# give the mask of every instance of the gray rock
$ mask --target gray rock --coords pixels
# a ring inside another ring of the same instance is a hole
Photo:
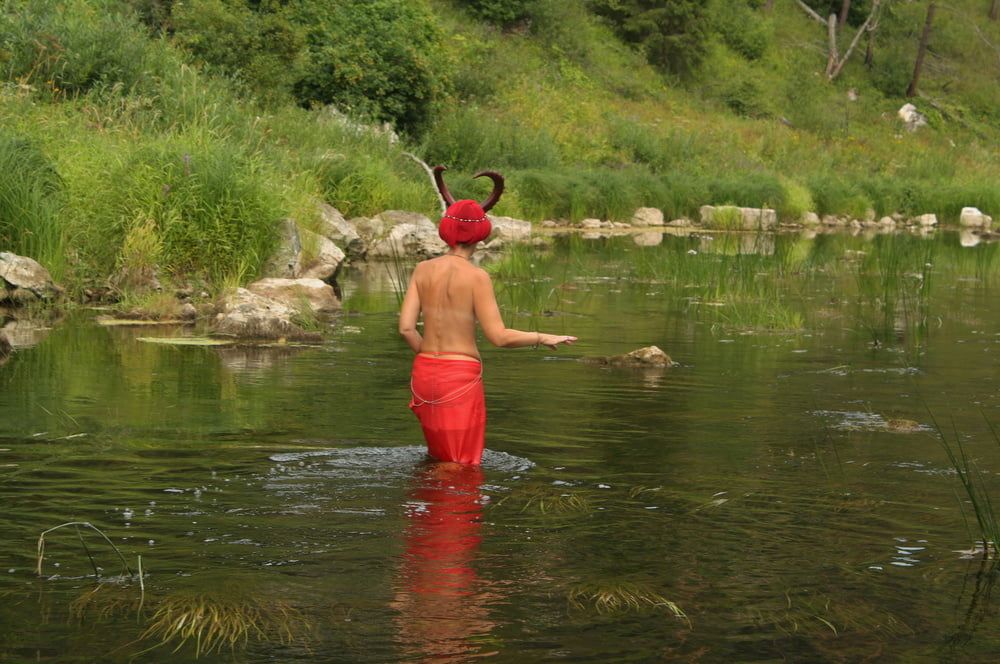
[[[632,226],[660,226],[664,225],[664,216],[661,209],[649,207],[641,207],[634,212],[631,220]]]
[[[285,219],[280,223],[278,244],[277,248],[265,265],[262,272],[264,277],[289,278],[295,278],[302,247],[298,227],[293,219]]]
[[[307,333],[293,321],[298,314],[297,310],[273,299],[256,294],[244,288],[238,288],[226,296],[222,304],[222,310],[217,316],[212,333],[216,335],[236,337],[242,339],[317,339],[318,335]]]
[[[800,221],[803,225],[808,226],[816,226],[820,224],[821,220],[817,213],[809,211],[802,213]]]
[[[308,304],[313,312],[326,312],[339,310],[341,305],[332,287],[318,278],[302,278],[294,279],[266,278],[250,284],[245,289],[256,295],[274,300],[291,309],[297,311],[302,304]]]
[[[349,258],[360,258],[364,256],[367,246],[354,224],[346,220],[342,214],[335,208],[324,203],[320,208],[320,234],[325,237],[344,250]]]
[[[489,216],[493,230],[491,237],[494,239],[500,239],[507,242],[526,242],[531,239],[532,230],[532,226],[530,222],[509,217],[497,216]]]
[[[685,228],[692,227],[696,224],[687,218],[683,217],[682,218],[674,219],[667,223],[667,226],[678,228]]]
[[[33,259],[8,252],[0,252],[0,301],[7,300],[14,302],[25,302],[37,299],[46,300],[53,300],[62,293],[62,289],[54,283],[48,271]]]
[[[545,220],[540,223],[543,228],[556,228],[560,225],[558,223],[552,220]]]
[[[775,210],[766,208],[746,208],[734,206],[715,206],[707,205],[699,208],[701,223],[706,226],[717,228],[728,228],[748,230],[769,230],[777,224],[777,214]]]
[[[198,314],[198,310],[193,304],[189,302],[185,302],[181,307],[180,311],[180,315],[183,320],[193,320],[197,318]]]
[[[905,125],[907,130],[914,133],[919,128],[927,125],[927,118],[917,110],[913,104],[907,103],[898,110],[898,115]]]
[[[938,225],[938,220],[935,214],[925,214],[918,216],[915,220],[918,225],[922,227],[930,227]]]
[[[305,230],[299,230],[302,248],[298,257],[294,274],[295,278],[314,279],[329,281],[334,277],[345,260],[345,253],[327,237]]]
[[[579,226],[584,229],[599,229],[603,226],[601,220],[593,218],[588,218],[580,221]]]
[[[428,221],[427,225],[404,222],[392,226],[387,235],[373,243],[369,248],[368,257],[379,259],[392,259],[396,257],[414,257],[424,259],[440,255],[447,251],[447,245],[439,238],[436,227]]]

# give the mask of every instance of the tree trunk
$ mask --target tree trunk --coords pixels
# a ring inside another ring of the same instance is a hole
[[[924,28],[921,35],[914,69],[913,76],[906,92],[906,98],[914,97],[917,93],[919,79],[923,66],[926,50],[930,35],[936,6],[936,2],[929,2]]]
[[[838,22],[841,29],[845,26],[849,12],[851,4],[851,0],[843,0]]]
[[[867,40],[866,52],[864,61],[865,67],[871,68],[874,60],[874,36],[873,32],[869,32]]]
[[[1000,0],[992,0],[991,6],[989,14],[989,18],[994,21],[1000,20]]]

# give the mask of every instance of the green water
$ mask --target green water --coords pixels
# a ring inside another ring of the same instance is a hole
[[[960,439],[1000,504],[1000,450],[986,422],[1000,423],[1000,319],[997,244],[963,248],[954,234],[930,237],[674,238],[644,249],[629,239],[560,238],[551,251],[516,251],[491,268],[508,324],[580,336],[577,346],[551,351],[484,349],[489,422],[483,470],[456,472],[425,462],[417,423],[407,408],[409,351],[397,336],[391,270],[353,270],[341,279],[346,307],[329,342],[317,347],[262,349],[171,347],[139,342],[137,337],[180,334],[179,330],[98,328],[83,311],[53,326],[35,346],[19,348],[0,373],[0,662],[194,661],[195,647],[147,630],[166,609],[197,601],[259,608],[262,632],[200,661],[309,662],[463,661],[476,656],[505,661],[723,662],[992,661],[1000,648],[1000,621],[992,594],[997,571],[957,552],[972,545],[973,515],[933,427],[932,417]],[[89,521],[109,536],[134,569],[140,555],[145,573],[142,610],[138,582],[113,583],[121,565],[109,546],[91,533],[84,540],[106,580],[97,585],[86,551],[71,527],[48,534],[41,578],[34,573],[40,532],[68,521]],[[575,360],[656,344],[679,363],[669,370],[609,369]],[[633,591],[639,606],[613,604],[620,589]],[[912,419],[905,433],[888,423]]]

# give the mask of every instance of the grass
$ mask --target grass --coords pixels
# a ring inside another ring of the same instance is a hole
[[[507,504],[520,505],[520,512],[534,511],[544,515],[574,513],[591,513],[594,509],[589,499],[584,495],[578,492],[569,492],[563,489],[543,485],[519,489],[515,489],[496,503],[497,508]]]
[[[176,653],[186,646],[193,646],[195,658],[246,648],[251,640],[292,644],[306,641],[313,627],[303,613],[285,601],[269,597],[239,597],[198,593],[172,595],[161,600],[149,620],[148,625],[139,637],[139,641],[151,641],[155,644],[135,656],[155,649],[173,646],[172,652]]]
[[[99,579],[101,575],[98,567],[89,548],[80,531],[81,527],[88,528],[98,534],[111,548],[122,564],[122,575],[132,578],[133,574],[120,550],[100,529],[88,522],[67,522],[43,531],[40,535],[37,544],[37,550],[36,573],[41,577],[45,554],[46,536],[58,530],[70,527],[74,528],[94,571],[95,577]]]
[[[644,585],[628,582],[617,583],[589,583],[577,585],[570,589],[567,599],[571,607],[578,609],[592,608],[601,614],[619,613],[628,611],[661,610],[691,625],[690,619],[678,605],[661,594]]]
[[[1000,522],[982,472],[969,454],[953,421],[951,441],[932,413],[929,412],[940,441],[951,465],[954,469],[967,499],[972,508],[977,528],[978,540],[974,540],[976,550],[980,551],[984,559],[1000,560],[997,547],[1000,543]],[[1000,434],[991,422],[986,421],[994,440],[1000,448]],[[972,538],[972,532],[966,519],[966,526]],[[963,521],[966,513],[962,508]],[[959,501],[960,509],[963,501]]]

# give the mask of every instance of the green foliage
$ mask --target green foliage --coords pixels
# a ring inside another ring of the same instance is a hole
[[[762,57],[772,40],[771,25],[767,18],[759,12],[753,11],[748,3],[735,1],[722,3],[716,2],[711,5],[711,25],[728,47],[748,60],[756,60]]]
[[[423,150],[427,163],[445,164],[452,168],[472,171],[487,168],[556,168],[560,162],[559,148],[551,134],[544,129],[534,129],[526,127],[509,117],[491,117],[475,107],[461,106],[443,114],[434,131],[425,139]]]
[[[675,74],[687,74],[697,67],[704,56],[709,23],[706,3],[701,0],[590,0],[590,6],[597,15],[604,17],[623,40],[640,48],[652,65],[667,72]]]
[[[0,250],[13,252],[31,257],[43,263],[58,276],[63,258],[63,243],[57,220],[62,193],[62,182],[53,164],[35,144],[21,137],[0,132]]]
[[[333,104],[352,114],[391,122],[407,133],[418,134],[427,128],[448,87],[447,72],[442,72],[442,53],[441,34],[433,16],[423,4],[402,0],[350,0],[334,3],[317,0],[299,0],[294,6],[295,20],[307,28],[308,61],[304,75],[296,86],[296,94],[301,104]]]
[[[870,13],[872,4],[871,0],[853,0],[848,13],[847,21],[848,25],[855,26],[860,26],[866,19]],[[825,18],[832,14],[839,17],[843,4],[843,0],[804,0],[805,3],[811,7],[821,16]]]
[[[288,98],[294,85],[298,82],[304,62],[305,30],[291,23],[289,10],[279,5],[274,11],[252,11],[243,0],[190,0],[176,6],[173,12],[174,40],[193,54],[198,62],[236,80],[243,89],[261,99],[273,101],[282,101]]]
[[[60,97],[116,85],[128,90],[149,89],[156,78],[168,67],[176,64],[151,42],[141,25],[117,3],[106,0],[34,0],[30,2],[8,0],[0,5],[0,66],[6,79],[19,81]]]
[[[501,26],[510,26],[523,21],[531,16],[531,6],[534,0],[462,0],[462,4],[466,5],[472,15],[484,21]]]

